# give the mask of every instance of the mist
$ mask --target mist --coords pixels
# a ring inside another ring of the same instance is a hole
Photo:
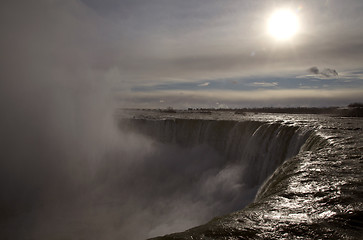
[[[2,115],[0,119],[1,143],[0,160],[0,235],[2,239],[74,239],[78,238],[97,239],[140,239],[183,230],[206,221],[219,212],[227,211],[222,203],[223,193],[217,200],[204,197],[205,192],[217,194],[219,184],[231,185],[226,191],[233,196],[240,189],[232,187],[238,179],[227,180],[225,176],[236,175],[216,172],[214,163],[220,162],[222,157],[206,146],[193,148],[186,152],[176,146],[160,144],[142,135],[130,132],[125,133],[118,129],[115,112],[120,103],[115,96],[115,87],[122,88],[122,76],[116,69],[103,67],[108,60],[103,54],[112,49],[112,40],[107,40],[91,11],[86,11],[77,1],[39,1],[35,4],[18,1],[4,2],[0,11],[2,36],[0,44],[2,52],[0,68],[0,107]],[[191,188],[192,182],[186,181],[191,173],[200,183]],[[197,164],[192,163],[203,156],[205,160]],[[208,174],[198,175],[209,169]]]
[[[85,236],[90,239],[114,239],[118,233],[127,237],[127,232],[118,226],[120,222],[125,221],[124,216],[132,218],[131,214],[122,213],[126,211],[133,213],[136,205],[126,207],[129,200],[123,200],[129,192],[122,190],[109,189],[105,167],[113,161],[115,165],[119,164],[117,175],[121,181],[125,177],[126,162],[144,157],[139,154],[146,146],[141,139],[132,140],[120,134],[114,123],[115,104],[112,91],[112,79],[108,79],[109,71],[96,68],[101,46],[97,45],[97,40],[91,32],[98,31],[97,27],[85,22],[91,18],[73,1],[58,2],[56,6],[47,1],[38,1],[36,5],[29,2],[13,1],[2,3],[1,14],[1,26],[2,32],[1,45],[2,55],[1,60],[0,107],[2,114],[0,122],[1,139],[0,164],[0,199],[1,219],[0,236],[4,239],[72,239]],[[113,199],[118,204],[109,203]],[[120,192],[116,197],[111,195]]]

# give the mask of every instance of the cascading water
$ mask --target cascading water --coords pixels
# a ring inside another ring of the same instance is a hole
[[[182,179],[188,179],[172,187],[176,189],[184,189],[186,185],[196,198],[201,199],[201,203],[206,205],[210,210],[202,220],[229,213],[241,209],[253,200],[256,193],[261,185],[275,170],[283,161],[299,153],[302,146],[313,135],[313,131],[300,127],[260,121],[203,120],[199,119],[129,119],[121,121],[120,126],[123,131],[127,130],[135,131],[148,136],[163,145],[172,148],[180,148],[177,152],[182,162],[177,171],[173,171],[171,175],[180,175]],[[195,155],[193,159],[188,159],[188,152],[196,151],[197,147],[202,151]],[[207,158],[214,154],[219,156],[216,161]],[[172,156],[167,164],[175,164]],[[184,170],[192,168],[198,169],[195,171]],[[172,182],[174,177],[170,177]]]
[[[185,152],[197,144],[206,145],[222,156],[217,171],[212,171],[210,177],[225,173],[225,185],[216,185],[221,189],[228,183],[235,181],[235,186],[245,186],[236,189],[242,196],[235,201],[234,208],[222,209],[231,214],[215,218],[206,224],[182,232],[155,238],[159,240],[206,239],[360,239],[363,231],[363,205],[362,201],[363,187],[363,164],[362,119],[333,118],[328,116],[314,115],[265,114],[240,117],[223,112],[223,114],[213,113],[208,117],[183,113],[171,115],[151,112],[142,116],[141,119],[133,119],[127,126],[165,143],[182,146]],[[231,198],[227,198],[222,204],[229,205]],[[254,201],[244,208],[242,207],[252,200],[255,195]],[[246,197],[243,192],[254,193]],[[218,196],[211,194],[215,197],[214,201],[219,201]],[[199,181],[192,181],[194,185]],[[221,190],[220,194],[227,194]],[[233,121],[227,119],[238,119]],[[213,213],[218,216],[218,212]]]
[[[200,145],[206,145],[217,151],[223,158],[223,162],[221,162],[220,170],[230,165],[239,166],[245,170],[241,174],[243,184],[248,184],[250,187],[259,185],[286,159],[296,155],[312,132],[295,126],[289,126],[256,121],[196,120],[179,119],[159,120],[133,119],[127,123],[124,122],[120,125],[147,135],[154,139],[163,143],[174,144],[186,148],[191,148]]]

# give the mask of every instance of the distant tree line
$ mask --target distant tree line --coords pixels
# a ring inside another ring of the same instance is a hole
[[[363,103],[352,103],[348,105],[348,107],[353,108],[363,108]]]
[[[363,117],[363,103],[354,102],[350,104],[346,107],[289,107],[272,107],[250,108],[189,108],[186,110],[177,110],[170,106],[165,109],[159,109],[160,112],[170,113],[183,112],[191,112],[206,113],[210,114],[216,111],[220,112],[227,111],[234,111],[235,114],[241,114],[243,115],[247,113],[275,113],[298,114],[329,114],[337,116],[348,117]],[[149,111],[153,111],[156,109],[138,109],[140,110]]]

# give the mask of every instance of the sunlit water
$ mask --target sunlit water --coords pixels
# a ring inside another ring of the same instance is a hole
[[[218,217],[206,224],[181,233],[169,235],[160,239],[335,239],[361,239],[363,232],[363,137],[363,120],[356,118],[345,118],[316,115],[268,114],[256,114],[238,115],[231,112],[193,113],[176,113],[138,112],[137,118],[153,120],[188,119],[248,121],[258,121],[266,123],[298,127],[299,129],[312,130],[313,132],[295,157],[287,158],[273,173],[259,190],[255,200],[245,208],[241,209],[230,214]]]

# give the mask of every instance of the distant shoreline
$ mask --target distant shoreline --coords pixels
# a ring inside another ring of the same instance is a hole
[[[263,113],[274,113],[297,114],[326,114],[341,117],[363,117],[363,106],[355,106],[351,107],[347,107],[280,107],[282,108],[276,107],[272,107],[250,108],[217,108],[219,109],[213,108],[190,108],[182,110],[178,109],[174,109],[170,107],[165,109],[139,109],[123,108],[123,110],[131,110],[154,111],[159,111],[165,113],[177,113],[190,112],[205,113],[207,114],[213,112],[222,112],[224,111],[233,112],[237,114],[256,113],[254,114]]]

